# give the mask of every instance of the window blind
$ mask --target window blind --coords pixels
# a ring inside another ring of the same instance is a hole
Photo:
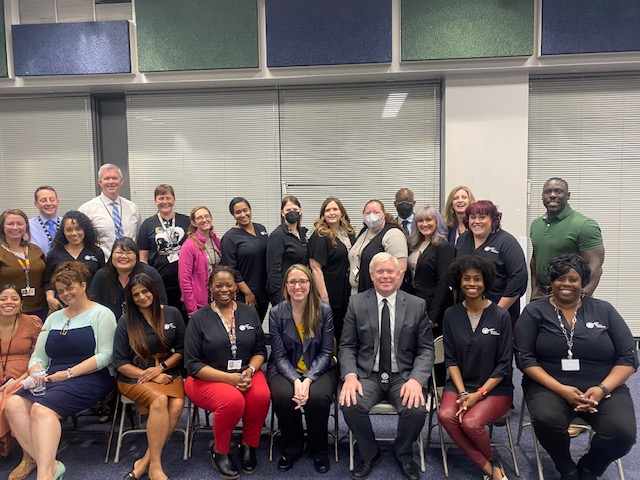
[[[39,213],[34,206],[34,191],[40,185],[50,185],[55,188],[61,201],[58,214],[74,209],[95,195],[95,174],[90,100],[88,96],[75,97],[25,98],[0,98],[0,171],[6,187],[0,190],[0,209],[21,208],[30,218]]]
[[[636,247],[640,231],[640,212],[637,207],[640,196],[640,82],[639,75],[617,75],[613,76],[557,78],[533,78],[530,85],[529,124],[529,156],[528,173],[531,184],[531,197],[528,209],[528,222],[545,213],[540,197],[544,183],[549,177],[560,176],[568,182],[571,195],[570,204],[576,210],[596,220],[601,226],[606,253],[601,280],[594,296],[611,302],[626,320],[635,336],[640,336],[640,320],[632,293],[640,266]]]
[[[440,188],[440,116],[441,100],[439,83],[401,84],[385,84],[282,89],[280,95],[281,155],[283,191],[298,197],[302,204],[304,225],[311,228],[319,213],[322,202],[329,196],[336,196],[341,199],[357,232],[362,225],[362,209],[368,200],[378,198],[384,203],[387,211],[395,216],[396,212],[393,204],[395,192],[404,186],[413,189],[417,208],[429,204],[438,207]]]

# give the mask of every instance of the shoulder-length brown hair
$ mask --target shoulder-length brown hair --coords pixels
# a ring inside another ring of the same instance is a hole
[[[208,207],[204,206],[195,206],[191,211],[189,216],[190,218],[190,223],[187,232],[187,238],[192,238],[195,243],[200,250],[204,250],[205,247],[196,234],[197,228],[192,224],[196,222],[195,217],[196,212],[201,209],[205,209],[208,213],[211,218],[211,230],[214,231],[213,222],[213,217]]]
[[[384,205],[380,200],[376,199],[372,199],[367,202],[363,208],[363,214],[369,204],[374,203],[379,204],[383,213],[384,217],[385,223],[390,223],[398,228],[402,228],[398,222],[395,217],[386,211]]]
[[[319,216],[314,225],[316,233],[321,237],[328,237],[329,242],[334,249],[337,245],[337,235],[328,225],[324,217],[324,212],[330,202],[335,202],[339,209],[342,215],[340,222],[340,226],[346,233],[350,235],[355,233],[346,210],[340,200],[336,197],[331,196],[324,201],[321,207]]]
[[[147,321],[134,301],[132,290],[135,286],[142,286],[148,290],[153,296],[153,300],[151,306],[151,320],[150,325],[160,340],[163,350],[168,350],[167,342],[164,333],[164,316],[160,301],[158,288],[152,278],[143,272],[134,276],[127,285],[125,293],[125,320],[127,328],[129,343],[134,353],[133,364],[141,368],[145,368],[151,354],[149,346],[144,333],[144,325]]]
[[[8,215],[16,215],[20,216],[25,220],[26,226],[26,232],[27,240],[21,239],[21,246],[27,245],[30,240],[30,229],[29,220],[26,214],[20,209],[6,209],[0,216],[0,240],[3,244],[7,244],[4,231],[4,224]]]
[[[305,338],[314,338],[320,329],[321,299],[314,282],[313,275],[309,268],[301,264],[293,264],[286,272],[283,278],[285,284],[283,290],[283,297],[285,301],[291,302],[286,283],[290,274],[295,270],[301,271],[308,279],[310,283],[309,293],[303,314],[303,334]]]

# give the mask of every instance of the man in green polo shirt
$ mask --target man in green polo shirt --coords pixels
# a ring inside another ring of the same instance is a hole
[[[561,178],[553,177],[545,182],[542,194],[542,201],[547,210],[546,214],[534,220],[530,227],[530,236],[533,248],[533,253],[530,264],[532,289],[531,300],[550,295],[550,281],[547,275],[547,266],[550,260],[561,254],[568,253],[578,253],[591,268],[591,281],[583,289],[585,293],[592,295],[600,280],[605,254],[600,228],[596,221],[574,211],[568,203],[570,196],[567,182]]]

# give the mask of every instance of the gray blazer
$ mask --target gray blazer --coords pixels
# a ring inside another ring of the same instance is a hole
[[[426,387],[434,361],[433,335],[429,323],[426,301],[402,291],[398,291],[396,301],[394,341],[396,359],[400,373],[405,380],[413,378]],[[342,377],[350,373],[356,373],[358,377],[365,378],[371,374],[379,344],[379,324],[376,292],[373,288],[351,297],[345,317],[339,352],[339,361]]]

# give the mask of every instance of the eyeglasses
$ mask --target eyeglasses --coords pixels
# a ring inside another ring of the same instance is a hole
[[[202,221],[203,220],[209,220],[211,219],[211,215],[207,214],[206,214],[195,217],[195,221],[198,222]]]
[[[135,256],[135,252],[131,251],[113,251],[112,254],[115,258],[115,256],[124,257]]]
[[[289,280],[286,282],[288,286],[295,287],[296,285],[305,286],[309,284],[310,282],[310,280],[306,279],[301,279],[299,280]]]

